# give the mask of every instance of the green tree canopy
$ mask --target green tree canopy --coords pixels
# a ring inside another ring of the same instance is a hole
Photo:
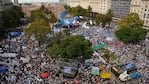
[[[108,62],[113,61],[117,59],[119,57],[112,52],[107,49],[104,49],[103,52],[104,53],[103,57],[106,61],[106,62],[110,63]]]
[[[63,33],[63,36],[61,32],[60,34],[58,34],[56,42],[51,43],[53,44],[49,43],[51,44],[49,48],[49,53],[52,58],[59,58],[59,57],[63,58],[72,59],[76,58],[80,56],[84,56],[82,57],[87,58],[91,56],[93,49],[92,49],[90,41],[85,39],[83,36],[75,35],[77,36],[65,36]],[[59,37],[60,36],[62,37]]]
[[[112,21],[112,17],[114,16],[112,10],[111,9],[109,10],[108,11],[106,14],[97,14],[95,20],[97,25],[100,25],[100,23],[102,27],[105,27],[107,23],[110,27],[110,25]]]
[[[63,7],[65,8],[67,13],[70,14],[71,14],[72,10],[72,8],[70,6],[66,5]]]
[[[29,26],[29,27],[25,29],[25,32],[27,37],[31,37],[32,35],[36,37],[35,38],[39,41],[43,41],[47,39],[47,36],[46,35],[51,32],[51,29],[48,23],[48,22],[43,19],[41,19],[41,20],[37,22],[36,20],[36,22],[32,22]]]
[[[136,28],[140,28],[141,27],[142,29],[143,25],[143,22],[139,17],[137,13],[131,13],[127,16],[125,16],[127,17],[123,19],[118,22],[120,27],[125,27]]]
[[[41,10],[37,9],[39,10],[35,10],[31,11],[30,22],[39,21],[39,20],[44,18],[45,19],[46,19]]]
[[[48,22],[49,22],[49,20],[46,15],[45,11],[47,9],[45,9],[44,8],[43,6],[39,9],[31,11],[31,15],[29,19],[30,19],[30,22],[33,22],[38,21],[42,19],[43,19]],[[45,10],[43,10],[40,9],[43,9]],[[42,7],[43,7],[43,8],[42,8]]]
[[[121,28],[119,29],[115,32],[117,37],[125,43],[127,44],[130,43],[138,43],[140,41],[145,40],[147,32],[146,29],[140,28]]]
[[[92,12],[92,9],[90,5],[89,5],[87,10],[88,14],[88,17],[90,17],[90,13]]]
[[[121,27],[119,29],[115,31],[117,37],[125,43],[138,43],[140,41],[145,40],[147,32],[147,30],[145,29],[143,29],[143,21],[139,18],[138,14],[134,13],[130,13],[127,17],[119,21],[119,25]]]
[[[0,29],[1,35],[0,33],[0,38],[4,36],[6,35],[4,34],[7,34],[10,29],[13,30],[15,30],[18,25],[19,27],[20,22],[20,18],[24,16],[24,14],[23,14],[20,6],[13,6],[11,7],[10,7],[2,11],[0,11]]]
[[[96,23],[96,24],[100,26],[101,25],[103,27],[105,27],[106,23],[106,15],[102,14],[97,14],[95,19]]]
[[[57,20],[56,16],[52,13],[51,12],[49,19],[50,23],[55,23]]]
[[[106,14],[106,18],[105,16],[106,22],[109,26],[110,25],[112,21],[112,17],[114,16],[113,12],[110,8]]]
[[[24,15],[23,14],[20,7],[16,6],[14,6],[12,7],[7,9],[1,12],[1,18],[3,22],[4,27],[7,28],[13,28],[18,26],[20,22],[20,18]]]
[[[72,7],[72,11],[71,11],[73,16],[87,16],[88,14],[87,10],[81,7],[82,6],[78,6],[76,7]]]

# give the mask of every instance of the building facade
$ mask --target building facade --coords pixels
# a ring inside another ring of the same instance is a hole
[[[114,16],[117,18],[124,18],[128,13],[129,15],[130,7],[131,0],[69,0],[68,3],[68,5],[72,6],[70,7],[75,7],[79,5],[82,7],[86,9],[89,7],[87,6],[91,6],[92,10],[92,12],[94,12],[102,14],[106,14],[109,9],[110,9],[114,12]]]
[[[139,15],[140,19],[142,19],[144,22],[144,27],[148,29],[149,29],[149,0],[132,0],[131,3],[131,7],[130,12],[133,13],[137,13]]]
[[[10,0],[0,0],[0,11],[8,7],[13,5],[12,1]]]
[[[67,4],[67,0],[59,0],[59,3],[63,5],[66,5]]]
[[[14,0],[13,4],[14,2],[14,5],[18,5],[18,0]]]
[[[124,18],[129,14],[130,10],[130,8],[131,0],[112,0],[111,3],[111,8],[114,14],[115,18]]]

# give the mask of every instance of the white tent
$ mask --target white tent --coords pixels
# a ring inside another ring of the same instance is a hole
[[[113,38],[109,37],[106,37],[106,40],[109,41],[113,41]]]

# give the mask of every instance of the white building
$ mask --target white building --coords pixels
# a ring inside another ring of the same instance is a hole
[[[8,7],[13,5],[11,0],[0,0],[0,11]]]
[[[124,18],[129,14],[130,10],[130,8],[131,0],[111,0],[111,8],[114,14],[115,18]]]
[[[149,0],[132,0],[131,3],[131,7],[130,12],[134,13],[138,13],[139,17],[144,21],[144,27],[148,29],[149,29]]]
[[[18,5],[18,0],[15,0],[13,1],[14,5]]]
[[[67,0],[59,0],[59,3],[63,5],[66,5],[67,4]]]

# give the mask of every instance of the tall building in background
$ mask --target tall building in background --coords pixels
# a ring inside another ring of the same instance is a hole
[[[14,0],[14,5],[18,5],[18,0]]]
[[[130,8],[131,0],[112,0],[111,3],[111,8],[114,14],[115,18],[122,18],[126,17],[129,13],[130,12]]]
[[[12,1],[10,0],[0,0],[0,11],[8,7],[13,5]]]
[[[63,5],[66,5],[67,4],[67,0],[59,0],[59,3]]]
[[[149,0],[132,0],[131,3],[131,7],[130,12],[133,13],[138,13],[138,14],[141,20],[142,19],[144,22],[144,27],[148,29],[149,29]]]

